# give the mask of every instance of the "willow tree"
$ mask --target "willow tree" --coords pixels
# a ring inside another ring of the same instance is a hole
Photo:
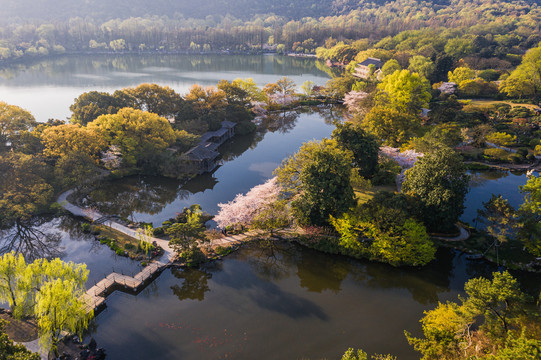
[[[87,305],[84,300],[84,292],[76,280],[72,279],[63,279],[59,278],[45,283],[37,294],[35,309],[35,313],[40,331],[40,344],[45,348],[51,349],[58,357],[58,352],[57,345],[64,332],[75,333],[82,336],[83,330],[87,328],[89,320],[92,318],[92,311],[87,312]]]
[[[39,259],[28,265],[21,254],[8,253],[0,257],[0,301],[9,303],[15,317],[32,316],[36,318],[41,335],[42,344],[47,349],[51,348],[56,352],[56,345],[63,332],[79,333],[87,327],[93,313],[88,307],[85,301],[85,283],[88,277],[88,271],[85,265],[64,262],[57,258],[53,260]]]
[[[0,302],[8,303],[15,317],[20,317],[22,314],[22,307],[18,306],[24,301],[22,298],[26,293],[25,289],[26,263],[24,258],[21,253],[17,255],[11,252],[5,254],[0,257]]]

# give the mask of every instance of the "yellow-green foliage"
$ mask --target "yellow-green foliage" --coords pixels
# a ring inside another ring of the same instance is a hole
[[[37,321],[41,335],[40,341],[47,349],[51,348],[56,351],[56,344],[64,331],[77,332],[82,331],[87,327],[89,319],[94,315],[92,311],[87,313],[86,306],[82,296],[85,292],[85,283],[88,277],[88,271],[85,264],[66,263],[57,258],[50,261],[46,259],[38,259],[28,265],[22,255],[11,252],[0,257],[0,302],[8,302],[15,316],[34,316]]]
[[[517,137],[514,135],[510,135],[504,132],[495,132],[488,135],[487,134],[486,140],[489,142],[494,143],[501,146],[510,146],[516,143]]]
[[[505,150],[497,148],[492,148],[488,149],[484,149],[484,155],[489,157],[493,159],[494,160],[504,161],[508,161],[511,154]]]

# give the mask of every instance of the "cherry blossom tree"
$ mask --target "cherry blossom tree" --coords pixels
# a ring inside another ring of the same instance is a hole
[[[276,178],[271,178],[263,184],[254,187],[244,195],[239,193],[231,202],[218,204],[220,210],[214,219],[219,227],[223,228],[234,225],[241,225],[245,226],[250,225],[258,213],[259,210],[265,207],[269,204],[277,200],[280,192],[280,188],[276,182]]]

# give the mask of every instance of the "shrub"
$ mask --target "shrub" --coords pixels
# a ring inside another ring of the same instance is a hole
[[[81,228],[84,233],[90,233],[91,229],[91,225],[90,224],[85,222],[81,224]]]
[[[488,149],[484,149],[484,155],[489,158],[493,160],[504,161],[508,161],[510,153],[509,153],[505,150],[497,148],[492,148]]]
[[[512,135],[510,135],[504,132],[495,132],[493,133],[488,135],[486,138],[487,141],[502,146],[510,146],[516,143],[517,137]]]

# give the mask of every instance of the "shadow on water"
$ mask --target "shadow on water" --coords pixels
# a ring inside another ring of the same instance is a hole
[[[61,236],[60,232],[52,231],[44,225],[52,219],[47,217],[34,217],[30,221],[18,223],[11,228],[4,230],[0,230],[0,254],[4,254],[10,252],[21,253],[27,261],[33,261],[40,258],[45,258],[49,259],[57,257],[62,257],[64,254],[61,244]]]
[[[170,287],[173,292],[180,301],[187,300],[194,300],[203,301],[206,293],[211,290],[208,283],[211,280],[214,272],[221,271],[221,263],[214,262],[212,263],[203,265],[199,268],[172,269],[171,272],[176,279],[183,280],[181,285],[175,284]]]

